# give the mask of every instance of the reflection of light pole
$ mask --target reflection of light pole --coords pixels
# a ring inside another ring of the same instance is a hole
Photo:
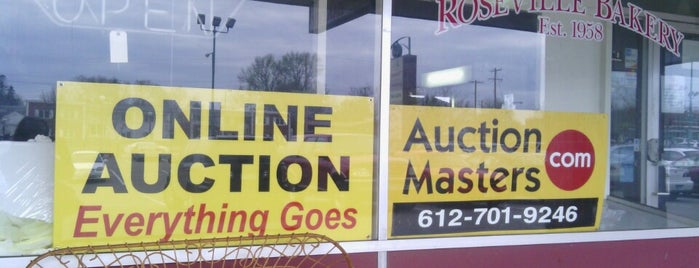
[[[472,80],[467,83],[473,83],[474,85],[474,108],[477,108],[477,85],[484,82],[477,80]]]
[[[417,82],[417,57],[411,54],[411,48],[410,37],[405,36],[398,39],[391,44],[391,87],[391,96],[396,96],[391,98],[392,103],[411,105],[417,102],[409,96],[416,94]],[[403,47],[408,49],[408,55],[403,55]],[[407,46],[399,42],[405,39],[408,40]]]
[[[397,58],[402,56],[403,54],[402,48],[405,47],[408,49],[408,55],[411,55],[411,39],[409,36],[405,36],[398,39],[392,43],[391,48],[391,53],[393,58]],[[406,46],[398,42],[404,39],[408,39],[408,45]]]
[[[690,83],[689,102],[689,110],[690,116],[693,112],[693,98],[699,94],[699,92],[694,92],[693,89],[693,63],[695,62],[691,62],[690,69]]]
[[[500,71],[503,69],[499,68],[494,68],[494,69],[490,71],[494,73],[494,74],[493,78],[490,78],[490,80],[493,80],[493,94],[494,98],[493,103],[493,108],[497,108],[497,81],[502,81],[502,79],[501,78],[497,78],[498,71]]]
[[[211,88],[214,89],[215,71],[215,67],[216,45],[216,37],[217,33],[228,33],[230,29],[234,27],[236,20],[232,18],[228,18],[228,19],[225,25],[226,29],[225,31],[219,31],[218,28],[221,23],[221,18],[215,15],[212,20],[212,26],[210,29],[204,28],[205,22],[205,14],[198,14],[197,23],[200,27],[200,29],[206,32],[211,32],[213,36],[213,51],[204,55],[207,57],[211,56],[212,62],[212,68],[211,75],[212,73],[211,84]]]

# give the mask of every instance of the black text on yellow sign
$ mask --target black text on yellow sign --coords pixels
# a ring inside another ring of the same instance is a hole
[[[500,135],[497,128],[499,120],[493,119],[489,126],[488,122],[481,122],[475,126],[466,126],[457,131],[451,126],[446,127],[446,141],[442,141],[442,128],[436,127],[434,131],[434,136],[428,136],[419,118],[416,118],[403,147],[403,152],[411,152],[414,146],[425,152],[448,153],[460,152],[466,154],[473,153],[494,154],[501,152],[508,154],[516,153],[527,154],[540,152],[541,136],[541,131],[537,128],[520,130],[513,128],[508,128]],[[513,192],[522,191],[535,192],[540,188],[539,169],[535,167],[529,167],[519,166],[511,168],[499,167],[494,168],[486,166],[486,162],[480,162],[477,167],[460,167],[456,170],[449,167],[440,167],[439,172],[447,175],[433,181],[429,161],[425,165],[422,172],[418,173],[410,160],[408,164],[402,193],[407,196],[413,189],[416,194],[423,190],[428,194],[467,194],[472,191],[477,191],[481,193],[496,192]],[[467,143],[468,135],[472,135],[477,139],[477,143],[471,144]],[[457,181],[460,185],[456,185]]]
[[[460,109],[393,106],[392,110],[390,183],[391,236],[409,236],[481,233],[536,232],[595,229],[599,223],[604,185],[605,170],[598,165],[596,159],[606,159],[606,132],[604,115],[520,111]]]
[[[108,238],[112,241],[162,241],[177,239],[297,232],[312,232],[323,233],[340,240],[367,239],[371,233],[372,149],[373,107],[369,98],[337,97],[235,91],[129,86],[77,83],[61,83],[58,89],[58,111],[90,110],[76,118],[57,121],[56,200],[54,245],[82,245]],[[84,96],[99,96],[99,102]]]
[[[111,124],[118,135],[127,139],[139,139],[158,134],[162,140],[175,140],[175,128],[180,128],[188,140],[218,140],[239,141],[238,131],[220,129],[222,117],[219,110],[213,109],[209,111],[209,124],[208,135],[202,138],[202,103],[198,101],[189,102],[189,117],[174,99],[163,100],[163,111],[156,111],[152,103],[147,100],[139,98],[128,98],[118,102],[112,112]],[[275,137],[275,127],[279,128],[285,142],[322,143],[332,143],[332,134],[316,134],[316,128],[331,127],[331,120],[317,119],[316,114],[332,116],[333,107],[321,106],[313,106],[303,107],[305,118],[298,118],[298,105],[287,105],[287,117],[283,118],[276,105],[266,104],[261,118],[256,118],[257,105],[253,103],[245,103],[245,117],[249,122],[242,124],[243,131],[251,134],[243,138],[244,141],[256,141],[255,124],[259,121],[268,121],[273,123],[265,125],[260,138],[264,141],[273,141]],[[207,167],[218,165],[229,165],[229,174],[224,174],[228,181],[230,192],[241,192],[243,167],[256,165],[259,173],[257,183],[259,192],[268,192],[270,188],[270,155],[238,154],[218,155],[217,159],[204,153],[191,153],[173,163],[179,174],[177,178],[178,185],[184,190],[191,193],[203,193],[209,191],[216,180],[208,177],[196,184],[190,176],[190,171],[195,164]],[[99,187],[107,187],[115,193],[128,193],[117,159],[113,152],[99,152],[83,189],[82,193],[95,193]],[[290,155],[283,158],[277,164],[277,184],[284,190],[290,192],[301,192],[311,185],[312,173],[311,160],[299,155]],[[155,182],[147,183],[144,176],[145,154],[131,154],[131,178],[133,189],[143,193],[158,193],[164,191],[170,184],[170,171],[173,167],[172,154],[158,154],[158,176]],[[349,191],[349,172],[350,156],[340,155],[337,168],[328,155],[321,155],[312,160],[318,160],[317,181],[318,191],[326,191],[329,177],[340,191]],[[299,165],[302,171],[300,180],[296,183],[289,181],[286,166]],[[126,121],[126,113],[133,110],[143,115],[143,120],[136,126],[129,126]],[[156,122],[156,116],[161,116],[162,133],[153,133]],[[299,126],[304,130],[301,141],[298,137],[298,133],[291,133],[288,129],[298,129]],[[220,107],[220,102],[210,102],[208,107]],[[101,176],[105,169],[109,171],[107,179]],[[288,123],[292,126],[284,128]]]

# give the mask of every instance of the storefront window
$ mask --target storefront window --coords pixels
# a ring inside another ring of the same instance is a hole
[[[599,72],[599,66],[604,64],[604,27],[600,19],[593,16],[591,8],[578,3],[546,5],[538,2],[511,5],[503,2],[463,1],[412,1],[394,3],[392,27],[391,94],[391,152],[389,198],[390,238],[430,236],[520,233],[550,231],[595,230],[600,222],[606,173],[601,167],[606,157],[606,120],[598,103],[604,78]]]
[[[197,237],[259,235],[287,232],[335,232],[338,240],[372,240],[374,181],[374,96],[378,93],[379,17],[375,1],[118,1],[2,1],[5,14],[0,21],[0,76],[1,158],[17,161],[2,161],[1,255],[35,254],[51,246],[62,247],[105,241],[178,240],[177,233],[195,233]],[[165,222],[175,223],[179,216],[196,222],[171,231]],[[108,215],[110,230],[100,229],[101,214]],[[141,219],[150,223],[142,228],[128,225]]]
[[[368,13],[375,8],[371,2],[363,1],[352,6],[332,7],[338,12],[331,14],[319,13],[318,8],[300,3],[276,4],[271,1],[193,1],[178,3],[166,1],[148,1],[141,4],[75,1],[29,1],[6,5],[7,12],[24,15],[6,19],[3,27],[4,47],[3,51],[5,84],[13,87],[18,96],[24,99],[39,99],[45,94],[48,98],[57,80],[71,80],[209,88],[212,84],[212,63],[215,56],[214,88],[298,92],[315,92],[348,95],[352,92],[374,92],[374,55],[365,51],[373,51],[377,42],[373,30],[377,19]],[[277,71],[289,77],[263,81],[264,64],[280,63]],[[219,17],[215,44],[217,50],[213,52],[212,25],[214,17]],[[201,25],[196,24],[200,13],[204,17]],[[325,16],[329,22],[320,22],[317,17]],[[283,70],[293,68],[300,70],[294,73]]]
[[[661,155],[660,164],[665,172],[665,189],[668,194],[665,205],[661,207],[671,214],[686,218],[695,222],[699,221],[699,216],[695,212],[699,205],[695,196],[699,191],[699,179],[696,175],[697,157],[699,150],[696,140],[697,136],[696,132],[698,120],[696,116],[696,95],[695,91],[697,86],[696,71],[696,62],[699,58],[699,48],[696,35],[687,35],[683,41],[682,53],[679,57],[669,52],[663,52],[661,58],[662,66],[661,73],[661,109],[660,124],[662,130],[659,137],[663,148]]]
[[[600,1],[436,0],[374,1],[370,0],[142,1],[0,0],[0,131],[0,256],[34,255],[53,247],[191,239],[226,236],[261,236],[280,233],[318,233],[377,252],[375,240],[394,240],[461,237],[584,232],[699,227],[699,127],[697,123],[699,76],[699,13],[690,1]]]
[[[673,21],[687,21],[674,17],[664,20],[652,11],[675,12],[671,6],[621,1],[518,2],[500,1],[408,1],[393,6],[391,81],[392,155],[389,201],[392,238],[538,231],[607,230],[661,228],[696,225],[689,212],[693,198],[690,175],[671,175],[688,168],[670,164],[669,153],[691,153],[688,149],[669,148],[670,136],[691,148],[691,123],[680,123],[691,119],[691,39]],[[661,116],[657,109],[658,92],[662,92],[662,109],[684,108],[678,114]],[[594,198],[599,206],[587,211],[581,196]],[[550,221],[539,214],[550,210],[559,217]],[[399,105],[443,106],[448,108],[411,108]],[[568,183],[586,179],[576,186],[559,183],[559,175]],[[580,136],[563,138],[575,131]],[[592,149],[583,145],[588,138]],[[562,140],[568,147],[557,147]],[[595,117],[611,111],[610,116]]]
[[[692,144],[693,115],[692,102],[692,62],[694,62],[696,30],[683,23],[697,14],[677,3],[662,5],[649,1],[638,1],[638,5],[653,10],[640,21],[659,25],[655,28],[666,32],[656,31],[646,34],[632,27],[620,25],[613,28],[610,151],[610,201],[608,226],[612,229],[641,229],[697,226],[699,218],[695,215],[695,190],[691,172],[693,165],[692,157],[697,149]]]

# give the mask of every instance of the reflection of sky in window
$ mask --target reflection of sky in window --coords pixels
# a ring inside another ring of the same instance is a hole
[[[316,52],[316,35],[308,33],[310,8],[306,7],[250,1],[214,1],[213,9],[208,1],[58,1],[50,0],[16,1],[1,0],[5,13],[0,19],[0,72],[24,99],[37,99],[42,92],[49,92],[58,80],[72,80],[79,76],[116,78],[124,82],[145,80],[162,86],[211,87],[211,59],[204,56],[212,50],[212,37],[199,29],[195,22],[196,13],[205,13],[207,25],[214,15],[222,17],[224,22],[229,15],[237,20],[234,28],[227,34],[219,34],[217,38],[216,88],[240,88],[237,76],[241,69],[250,65],[256,57],[270,54],[280,56],[288,52]],[[479,100],[492,101],[492,68],[499,68],[498,97],[513,93],[519,109],[537,109],[542,67],[543,36],[533,33],[478,26],[463,26],[435,36],[436,22],[432,21],[394,18],[392,25],[394,37],[411,36],[412,53],[418,56],[418,76],[428,72],[460,66],[471,66],[474,79],[485,82],[478,85]],[[351,88],[376,87],[377,61],[377,33],[379,16],[365,15],[327,31],[326,86],[329,93],[346,94]],[[109,34],[110,30],[124,30],[128,37],[128,63],[109,63]],[[472,101],[473,84],[462,84],[436,90],[452,93],[463,102]],[[80,10],[79,2],[85,4]]]
[[[249,1],[213,1],[213,8],[210,1],[60,1],[49,0],[13,1],[1,0],[4,12],[0,20],[0,67],[0,74],[7,75],[7,81],[25,99],[38,99],[42,92],[49,92],[58,80],[72,80],[78,76],[116,78],[124,83],[145,80],[162,86],[211,87],[211,59],[204,56],[213,50],[211,35],[200,30],[196,23],[196,13],[206,13],[206,25],[210,25],[213,16],[222,17],[224,25],[228,15],[238,20],[229,33],[217,35],[216,52],[216,88],[240,88],[237,76],[241,69],[250,65],[255,57],[272,54],[278,57],[288,52],[316,52],[316,35],[309,33],[309,7]],[[377,16],[367,15],[327,31],[327,48],[326,79],[329,92],[346,93],[353,87],[374,86],[375,35]],[[113,29],[127,32],[129,63],[110,63],[109,33]]]
[[[485,101],[492,104],[493,96],[493,68],[499,68],[497,88],[498,101],[502,101],[503,94],[514,94],[515,101],[518,109],[538,109],[539,105],[538,100],[542,81],[544,36],[536,33],[470,25],[465,25],[448,31],[439,35],[434,34],[438,23],[434,21],[410,19],[394,17],[392,21],[392,40],[405,36],[411,36],[411,52],[417,56],[418,95],[441,95],[454,94],[458,102],[464,102],[473,103],[474,83],[469,83],[445,87],[425,89],[419,78],[425,73],[462,66],[471,67],[472,77],[468,80],[476,80],[484,82],[478,85],[478,101]]]
[[[663,81],[663,112],[670,112],[681,113],[699,110],[699,101],[696,101],[696,95],[699,90],[699,63],[692,62],[683,63],[665,66]]]

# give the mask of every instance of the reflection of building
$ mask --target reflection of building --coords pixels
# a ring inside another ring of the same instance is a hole
[[[42,101],[26,101],[26,115],[40,118],[49,120],[54,118],[55,114],[55,104],[51,103],[47,103]]]
[[[0,140],[5,140],[10,138],[14,133],[17,126],[24,116],[24,115],[14,111],[5,115],[0,118]]]
[[[25,115],[38,118],[45,120],[48,124],[49,128],[49,134],[52,138],[55,134],[55,126],[56,104],[43,101],[34,101],[30,100],[25,102],[26,106],[26,111]]]

